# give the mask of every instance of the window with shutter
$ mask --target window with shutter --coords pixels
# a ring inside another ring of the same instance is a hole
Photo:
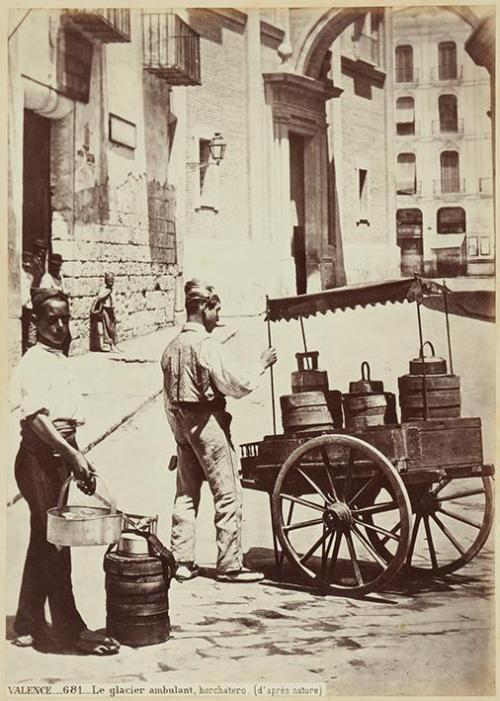
[[[465,233],[466,229],[466,215],[465,210],[461,207],[443,207],[438,210],[437,215],[437,233],[444,234]]]
[[[441,42],[438,46],[438,53],[439,57],[438,72],[439,80],[449,80],[457,78],[457,67],[456,44],[452,41],[445,42]]]
[[[402,46],[398,46],[395,51],[396,77],[396,82],[413,82],[413,48],[409,45],[404,45]]]
[[[459,164],[459,154],[455,151],[445,151],[440,154],[441,177],[441,193],[454,193],[460,191]]]
[[[445,132],[454,132],[458,131],[457,99],[455,95],[448,94],[446,95],[441,95],[438,100],[439,112],[439,119],[440,131]]]
[[[411,97],[401,97],[396,100],[396,128],[397,134],[415,134],[415,122],[414,99]]]
[[[402,153],[397,156],[397,164],[396,187],[397,194],[402,195],[411,195],[416,194],[416,158],[414,153]]]

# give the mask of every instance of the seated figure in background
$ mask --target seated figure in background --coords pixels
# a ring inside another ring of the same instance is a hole
[[[116,346],[117,341],[116,330],[116,321],[112,293],[114,285],[114,273],[105,273],[104,280],[104,286],[100,288],[99,292],[94,299],[90,311],[90,351],[113,352],[119,351]]]

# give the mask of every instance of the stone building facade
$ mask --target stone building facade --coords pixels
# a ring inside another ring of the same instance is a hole
[[[120,339],[158,329],[174,320],[175,286],[179,271],[177,245],[175,185],[169,180],[169,124],[171,85],[144,69],[142,16],[139,12],[117,10],[110,20],[100,15],[102,27],[69,11],[31,10],[9,42],[9,157],[9,205],[10,343],[14,358],[20,351],[20,283],[22,251],[31,249],[35,238],[44,238],[50,251],[63,255],[63,273],[72,304],[73,352],[88,350],[90,305],[107,271],[115,273],[115,305]]]
[[[471,27],[455,14],[442,10],[420,8],[395,12],[394,17],[394,111],[393,131],[396,141],[395,165],[396,173],[396,215],[397,237],[403,273],[422,272],[429,275],[494,274],[494,231],[492,133],[490,76],[486,68],[475,64],[465,48]]]
[[[222,296],[225,314],[263,313],[266,297],[314,291],[350,283],[396,277],[400,274],[400,250],[397,237],[395,167],[402,137],[395,132],[397,90],[394,69],[394,14],[388,8],[315,8],[205,9],[48,11],[13,12],[9,44],[9,337],[14,357],[19,347],[21,252],[37,237],[44,236],[53,251],[61,254],[73,304],[75,353],[88,348],[88,310],[105,271],[116,273],[116,304],[120,338],[142,334],[173,322],[182,311],[184,279],[194,276],[214,281]],[[444,13],[461,26],[461,38],[477,64],[484,63],[492,77],[491,27],[473,9],[459,7]],[[219,165],[209,155],[213,134],[222,134],[227,149]],[[485,140],[474,178],[489,177],[479,169],[487,161]],[[484,75],[467,57],[469,75],[483,79]],[[469,219],[477,230],[483,198]],[[470,139],[469,149],[478,148],[478,140]],[[430,133],[422,148],[431,148]]]

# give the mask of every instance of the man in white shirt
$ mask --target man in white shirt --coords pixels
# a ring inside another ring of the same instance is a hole
[[[64,280],[61,271],[63,261],[61,254],[49,254],[48,261],[48,272],[45,273],[41,279],[39,288],[50,289],[54,288],[59,289],[63,292],[66,293],[64,286]]]
[[[56,506],[60,491],[68,477],[73,474],[81,491],[91,495],[95,490],[95,480],[92,469],[80,451],[76,442],[76,428],[85,421],[81,397],[69,361],[63,353],[62,348],[68,332],[69,306],[67,298],[59,289],[38,290],[33,296],[33,309],[37,330],[37,342],[22,358],[16,371],[20,392],[22,438],[15,464],[15,476],[21,494],[29,505],[31,530],[14,627],[17,636],[15,643],[22,647],[33,645],[40,648],[72,649],[96,655],[111,654],[118,651],[119,645],[112,639],[87,629],[76,607],[72,589],[70,547],[59,548],[47,541],[47,510]],[[50,632],[45,619],[45,601],[49,604],[52,627]]]
[[[199,574],[194,555],[195,543],[194,534],[202,481],[206,477],[214,499],[217,548],[217,580],[224,582],[252,582],[262,580],[263,574],[244,569],[241,539],[241,522],[242,490],[239,474],[239,463],[232,445],[229,427],[232,417],[225,409],[225,396],[241,398],[256,388],[261,374],[276,361],[276,351],[272,348],[265,349],[255,366],[245,371],[235,363],[225,348],[211,334],[219,320],[220,302],[212,287],[192,281],[185,286],[187,319],[180,333],[165,349],[161,361],[164,379],[164,397],[166,413],[176,441],[178,462],[176,495],[172,520],[171,548],[179,564],[177,579],[190,579]]]

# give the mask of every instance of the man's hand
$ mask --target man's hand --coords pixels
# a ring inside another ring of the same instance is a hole
[[[72,471],[77,483],[77,487],[84,493],[91,496],[95,491],[96,485],[94,473],[95,473],[95,469],[89,464],[85,458],[79,451],[73,450],[70,455],[66,459],[68,464]]]
[[[266,369],[274,364],[277,360],[277,353],[275,347],[270,347],[263,351],[260,357],[260,360],[264,369]]]

